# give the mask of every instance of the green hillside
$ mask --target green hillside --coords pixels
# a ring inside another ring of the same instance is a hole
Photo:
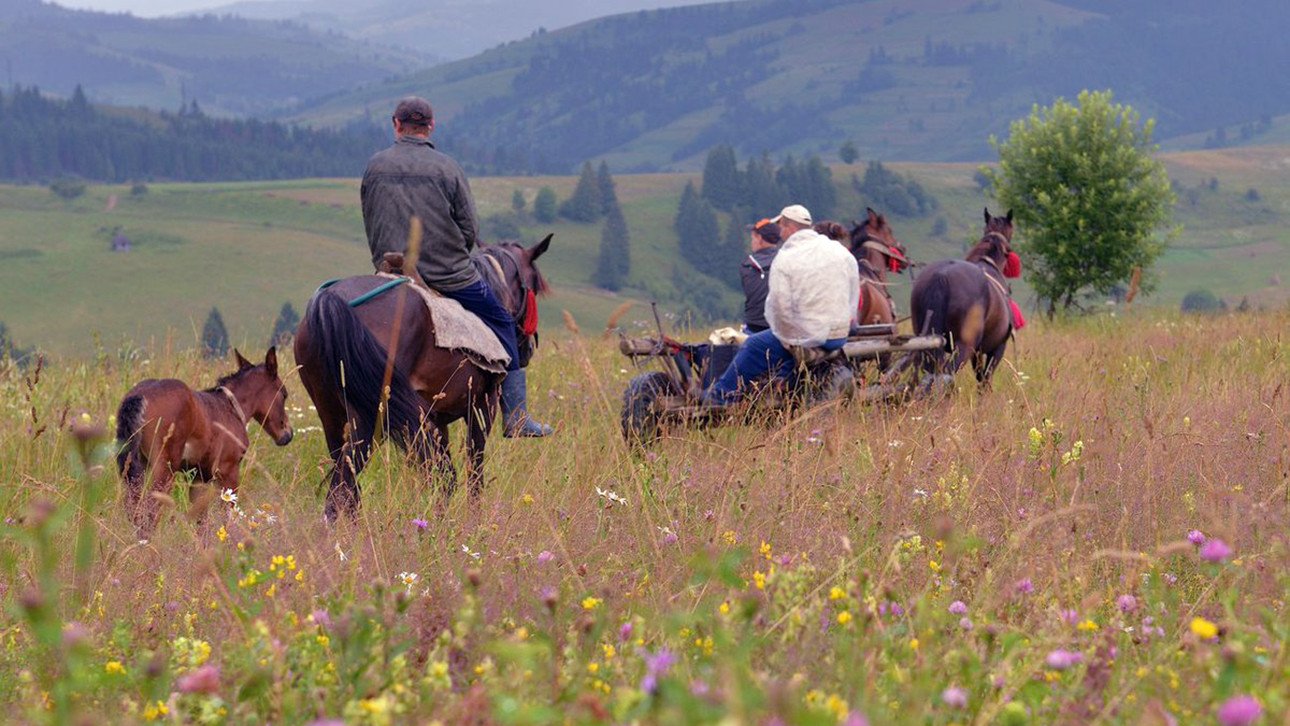
[[[833,154],[844,141],[853,140],[863,158],[947,161],[989,158],[988,137],[1006,133],[1008,121],[1059,95],[1072,97],[1084,88],[1111,88],[1120,99],[1159,119],[1159,139],[1250,123],[1290,111],[1290,80],[1278,70],[1290,64],[1290,50],[1275,30],[1290,22],[1290,6],[1271,0],[1256,0],[1231,8],[1186,0],[1161,7],[1093,0],[924,0],[757,0],[668,9],[610,17],[539,35],[460,61],[320,100],[293,118],[307,123],[332,124],[385,115],[396,97],[419,92],[439,106],[441,141],[477,169],[505,172],[534,170],[566,173],[587,158],[606,159],[615,170],[694,169],[711,146],[730,143],[743,154]]]
[[[4,187],[0,197],[0,317],[20,346],[36,345],[60,353],[88,353],[100,342],[110,350],[126,342],[169,341],[179,347],[191,346],[210,307],[218,305],[235,339],[253,348],[264,344],[282,302],[291,301],[299,311],[320,280],[367,271],[368,260],[357,202],[357,180],[306,180],[297,182],[153,185],[146,195],[131,196],[129,186],[93,186],[83,198],[66,203],[40,187]],[[1174,307],[1190,290],[1206,288],[1235,305],[1246,297],[1254,305],[1280,305],[1290,298],[1283,276],[1290,267],[1290,176],[1286,175],[1290,146],[1168,154],[1165,158],[1180,193],[1177,219],[1185,228],[1160,265],[1161,287],[1145,304]],[[558,292],[541,307],[542,324],[549,329],[563,325],[561,310],[568,309],[586,332],[602,329],[611,312],[626,300],[663,299],[665,312],[675,308],[672,269],[680,262],[672,225],[681,191],[693,174],[617,175],[617,189],[631,233],[632,266],[627,289],[615,296],[589,285],[600,237],[600,224],[521,224],[523,235],[531,243],[550,230],[556,239],[542,266]],[[980,207],[990,202],[973,182],[974,164],[890,164],[918,180],[940,203],[937,213],[920,219],[893,218],[894,228],[916,259],[924,261],[960,254],[965,243],[979,233]],[[562,200],[572,193],[574,177],[519,177],[473,179],[482,218],[509,211],[514,189],[521,189],[530,205],[538,189],[549,184]],[[843,218],[859,213],[862,204],[848,180],[865,169],[860,165],[833,167]],[[129,253],[110,252],[110,239],[117,230],[134,242]],[[909,278],[900,278],[895,297],[905,307]],[[648,306],[641,303],[626,320],[648,320]],[[944,218],[945,235],[931,234],[939,218]]]
[[[122,106],[142,106],[172,110],[195,98],[213,114],[241,116],[264,115],[292,108],[302,100],[386,77],[434,62],[428,54],[400,52],[333,33],[320,33],[299,24],[214,16],[144,19],[129,15],[73,10],[36,0],[0,0],[0,47],[7,64],[8,84],[35,85],[56,95],[69,96],[79,83],[93,101]]]

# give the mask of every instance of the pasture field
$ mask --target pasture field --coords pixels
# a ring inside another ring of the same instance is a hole
[[[953,397],[889,408],[835,405],[708,431],[677,432],[648,451],[629,451],[618,434],[619,395],[634,371],[597,332],[550,331],[530,373],[531,406],[559,432],[547,441],[491,439],[485,490],[476,502],[459,492],[445,503],[397,451],[383,446],[362,476],[364,503],[358,520],[330,528],[321,521],[324,444],[297,378],[287,378],[297,440],[279,449],[255,426],[236,503],[213,497],[200,527],[186,490],[167,492],[167,516],[151,542],[138,542],[122,511],[106,431],[121,395],[141,376],[177,376],[206,386],[231,365],[203,363],[184,350],[147,345],[32,369],[0,368],[0,601],[0,703],[9,719],[23,723],[725,723],[768,724],[1283,723],[1290,706],[1290,392],[1290,314],[1280,311],[1190,318],[1136,311],[1026,328],[985,395],[967,384]]]
[[[218,306],[234,341],[254,350],[265,343],[282,303],[290,301],[299,312],[320,281],[368,270],[356,179],[214,184],[153,184],[143,196],[131,196],[129,186],[91,186],[85,197],[65,203],[41,187],[0,187],[0,318],[17,344],[73,357],[130,344],[185,347],[195,345],[209,309]],[[1290,270],[1290,174],[1290,147],[1262,147],[1162,155],[1180,191],[1176,219],[1182,229],[1158,266],[1159,291],[1141,302],[1175,309],[1187,292],[1206,288],[1235,307],[1245,298],[1254,307],[1279,307],[1290,298],[1284,271]],[[588,330],[600,328],[623,301],[663,300],[664,310],[675,309],[674,266],[680,264],[673,224],[681,191],[697,174],[617,175],[617,190],[630,230],[632,262],[627,288],[615,295],[590,285],[601,235],[601,224],[535,223],[529,215],[518,220],[523,237],[530,245],[550,231],[556,240],[540,264],[557,291],[540,311],[543,328],[557,330],[566,309]],[[940,209],[921,219],[892,218],[893,228],[916,260],[925,261],[958,255],[980,235],[981,207],[993,202],[972,182],[976,164],[893,164],[889,167],[912,176],[940,200]],[[573,192],[574,177],[473,178],[481,218],[510,211],[512,193],[519,188],[530,207],[541,186],[551,186],[563,200]],[[861,215],[864,205],[849,182],[853,174],[864,175],[864,162],[832,167],[839,194],[838,217],[845,220]],[[108,243],[117,229],[135,243],[130,253],[111,253]],[[895,280],[894,296],[902,303],[908,299],[908,277]],[[636,305],[625,320],[649,318],[648,305]],[[1024,306],[1032,302],[1023,284],[1017,291]],[[937,218],[944,218],[946,233],[934,236]]]

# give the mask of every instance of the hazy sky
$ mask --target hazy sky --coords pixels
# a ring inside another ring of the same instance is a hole
[[[128,11],[138,16],[149,17],[167,15],[202,9],[225,4],[220,0],[55,0],[55,4],[71,8],[88,9],[111,12],[123,12]]]

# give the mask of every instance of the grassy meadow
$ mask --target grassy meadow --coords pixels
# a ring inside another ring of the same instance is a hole
[[[356,522],[324,526],[320,489],[327,461],[318,423],[297,380],[287,379],[297,440],[279,449],[254,425],[236,503],[214,498],[202,527],[194,524],[187,491],[169,492],[164,523],[149,543],[137,542],[122,510],[105,431],[122,393],[140,376],[174,376],[207,385],[230,366],[200,362],[186,350],[148,344],[28,370],[0,368],[1,570],[0,701],[9,719],[23,723],[727,723],[768,724],[1283,723],[1290,706],[1290,469],[1286,311],[1195,318],[1135,310],[1065,323],[1035,322],[1020,334],[988,395],[967,384],[953,397],[888,408],[841,404],[710,431],[676,431],[647,452],[626,449],[617,428],[621,392],[634,371],[597,332],[550,331],[530,373],[531,408],[559,429],[548,441],[490,440],[486,488],[477,502],[460,493],[444,502],[394,448],[382,447],[362,477],[364,504]]]
[[[150,185],[147,194],[133,196],[128,186],[91,186],[84,197],[66,203],[42,187],[0,187],[0,318],[17,344],[71,357],[136,345],[179,349],[194,346],[210,308],[218,306],[234,342],[255,350],[265,344],[282,303],[290,301],[299,312],[320,281],[369,270],[355,179],[253,183]],[[1182,228],[1158,266],[1160,287],[1145,303],[1174,309],[1188,292],[1205,288],[1235,307],[1245,298],[1255,307],[1280,307],[1290,298],[1283,271],[1290,269],[1290,182],[1290,146],[1165,154],[1164,159],[1180,191],[1175,220]],[[529,214],[519,218],[523,238],[532,244],[551,231],[555,243],[540,264],[557,291],[541,308],[542,326],[558,330],[565,309],[587,330],[599,329],[623,301],[663,300],[664,310],[674,310],[673,268],[680,264],[673,224],[682,188],[699,175],[649,174],[616,176],[617,189],[631,234],[632,263],[627,288],[615,295],[590,285],[601,235],[601,224],[537,224]],[[976,164],[909,164],[889,165],[916,178],[941,202],[938,211],[918,219],[893,218],[892,225],[915,259],[927,261],[961,254],[966,242],[980,235],[981,206],[992,203],[972,180]],[[551,186],[562,200],[573,192],[573,177],[473,178],[481,218],[509,212],[513,192],[520,189],[530,207],[541,186]],[[852,174],[864,175],[864,162],[832,167],[840,198],[838,218],[859,217],[864,205],[849,184]],[[108,243],[118,229],[135,243],[130,253],[111,253]],[[907,301],[908,277],[895,282],[896,300]],[[648,320],[648,306],[640,303],[625,319]],[[1023,285],[1017,289],[1024,306],[1033,303]],[[944,218],[946,233],[934,236],[937,218]],[[739,295],[729,292],[731,306],[739,305]]]

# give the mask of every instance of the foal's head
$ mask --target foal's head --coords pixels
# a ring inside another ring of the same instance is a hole
[[[236,372],[220,379],[217,385],[227,387],[239,400],[247,417],[260,423],[277,445],[284,446],[292,440],[293,432],[285,407],[287,391],[279,376],[276,347],[270,347],[262,364],[251,364],[238,350],[234,351],[239,368]]]

